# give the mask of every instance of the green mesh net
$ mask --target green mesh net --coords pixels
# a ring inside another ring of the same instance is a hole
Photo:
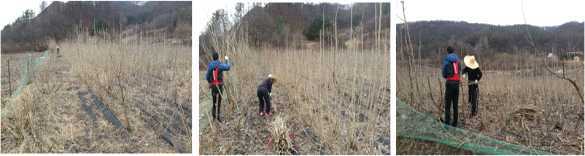
[[[48,51],[46,51],[39,57],[34,58],[30,53],[27,57],[25,57],[20,66],[20,78],[18,81],[18,86],[17,84],[16,89],[11,95],[12,97],[16,97],[19,96],[23,88],[30,84],[31,78],[37,65],[44,63],[48,58]],[[4,117],[5,114],[9,113],[6,109],[2,109],[0,112],[0,116]]]
[[[11,95],[15,96],[18,96],[23,88],[30,83],[31,78],[34,70],[36,66],[44,62],[48,57],[48,51],[44,51],[42,55],[39,57],[35,58],[31,55],[25,58],[25,60],[21,65],[20,79],[15,92]]]
[[[489,137],[478,133],[463,129],[449,126],[442,123],[429,114],[425,114],[417,111],[413,108],[398,99],[397,100],[397,135],[401,137],[433,142],[450,146],[455,148],[462,149],[482,154],[505,155],[550,155],[551,153],[520,145],[512,144]]]

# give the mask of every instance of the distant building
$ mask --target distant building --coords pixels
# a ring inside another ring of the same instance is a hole
[[[581,51],[577,51],[579,52],[570,52],[562,53],[560,59],[563,60],[567,60],[582,61],[583,59],[584,53]]]
[[[583,61],[584,53],[582,51],[579,51],[575,52],[568,52],[560,53],[560,56],[555,55],[557,54],[552,53],[548,53],[547,58],[547,59],[556,60],[565,60],[565,61],[569,60],[574,61]]]

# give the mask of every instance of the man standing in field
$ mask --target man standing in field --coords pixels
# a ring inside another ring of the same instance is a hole
[[[448,55],[444,58],[442,66],[442,76],[446,79],[445,96],[445,103],[444,107],[445,111],[445,124],[455,127],[457,126],[458,116],[458,102],[459,88],[460,76],[459,78],[460,70],[460,63],[458,55],[454,53],[453,48],[449,46],[447,49]],[[451,107],[453,110],[453,120],[451,123]]]
[[[478,87],[478,83],[482,76],[482,73],[479,67],[479,65],[474,56],[465,56],[464,58],[465,68],[462,72],[463,76],[468,75],[467,80],[468,78],[468,87],[469,101],[468,101],[471,105],[471,116],[475,116],[477,113],[478,97],[479,91]]]
[[[221,103],[223,91],[223,71],[230,71],[229,57],[225,55],[225,61],[226,63],[224,64],[219,61],[219,55],[217,52],[213,52],[212,56],[213,60],[209,63],[206,75],[206,79],[210,85],[211,90],[212,94],[212,102],[213,100],[212,109],[212,114],[213,118],[220,122],[222,122],[220,118],[220,113]]]

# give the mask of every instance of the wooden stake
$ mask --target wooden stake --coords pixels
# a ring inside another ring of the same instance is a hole
[[[10,64],[10,59],[7,59],[8,75],[8,82],[9,86],[8,95],[11,96],[12,94],[12,90],[11,79]]]

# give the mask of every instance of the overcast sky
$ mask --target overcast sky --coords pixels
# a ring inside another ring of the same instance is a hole
[[[197,34],[203,32],[206,24],[211,18],[212,17],[212,13],[220,9],[224,9],[226,10],[228,14],[233,14],[235,11],[235,7],[237,2],[233,2],[213,1],[209,1],[209,3],[205,5],[196,5],[194,4],[193,12],[195,16],[193,17],[195,18],[193,22],[195,27],[194,31],[196,35]],[[250,6],[252,4],[251,3],[249,4],[244,4]]]
[[[21,16],[25,10],[30,9],[31,9],[37,14],[39,13],[40,7],[42,1],[40,0],[20,0],[16,1],[10,0],[1,0],[0,3],[0,29],[3,29],[5,25],[14,22],[17,18]],[[51,1],[47,1],[47,5],[49,5]]]
[[[585,20],[585,9],[581,8],[585,5],[585,1],[581,0],[475,0],[406,0],[406,7],[407,17],[409,21],[431,20],[446,20],[465,21],[475,23],[484,23],[502,25],[521,24],[525,23],[522,17],[522,3],[523,5],[527,23],[539,26],[556,26],[571,21],[577,21],[581,22]],[[0,0],[0,27],[13,22],[18,17],[27,9],[33,9],[37,14],[42,0]],[[194,1],[194,18],[195,27],[200,29],[193,29],[197,33],[201,32],[204,25],[211,17],[211,13],[218,9],[227,9],[229,14],[233,13],[235,5],[237,1],[214,0],[206,1],[203,5],[197,1]],[[393,8],[400,8],[399,0],[389,0],[394,3]],[[392,11],[395,16],[401,16],[401,10],[396,10]],[[243,1],[250,7],[252,1]],[[327,2],[337,2],[335,1],[324,1]],[[343,3],[349,4],[347,1]]]
[[[472,23],[483,23],[501,25],[524,24],[522,12],[523,7],[527,24],[542,26],[556,26],[571,21],[577,21],[581,22],[585,20],[584,8],[585,4],[583,0],[406,0],[405,2],[407,21],[436,20],[445,20],[464,21]],[[402,11],[400,7],[400,1],[396,1],[398,5],[392,8],[400,8],[400,10],[393,10],[394,16],[402,16]],[[402,21],[397,23],[403,23]]]

